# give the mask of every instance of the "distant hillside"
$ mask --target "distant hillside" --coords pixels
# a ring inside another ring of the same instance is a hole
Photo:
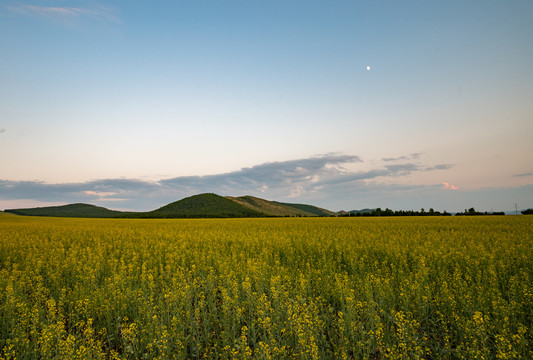
[[[195,195],[169,204],[151,212],[139,213],[139,217],[170,218],[225,218],[248,217],[261,217],[266,215],[243,205],[224,197],[211,193],[205,194]]]
[[[310,205],[302,204],[287,203],[277,202],[273,202],[275,203],[294,208],[311,214],[315,216],[335,216],[336,214],[337,213],[325,209]]]
[[[6,209],[5,212],[19,215],[36,216],[63,217],[72,217],[95,218],[110,218],[123,216],[124,213],[119,211],[115,211],[93,205],[80,203],[66,205],[62,206],[43,207],[20,209]]]
[[[169,204],[155,210],[146,212],[126,212],[116,211],[93,205],[80,203],[61,206],[4,210],[10,213],[19,215],[38,216],[61,217],[104,218],[231,218],[264,217],[307,216],[336,216],[334,212],[309,205],[275,202],[251,196],[233,197],[225,197],[210,193],[191,196]]]
[[[316,216],[315,214],[276,202],[263,199],[251,196],[244,196],[240,197],[225,197],[241,205],[253,210],[264,214],[270,216]]]
[[[347,212],[349,213],[356,214],[361,213],[359,214],[370,213],[376,210],[374,209],[364,208],[366,209],[356,210],[351,210]]]
[[[345,217],[352,216],[364,216],[372,214],[375,210],[376,209],[370,209],[367,208],[359,210],[354,210],[346,211],[342,210],[337,212],[337,216]]]

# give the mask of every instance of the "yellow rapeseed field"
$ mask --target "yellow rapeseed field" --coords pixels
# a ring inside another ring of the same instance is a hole
[[[34,218],[1,214],[0,219],[0,359],[438,359],[533,359],[533,216],[388,218],[301,218],[194,220],[127,220]]]

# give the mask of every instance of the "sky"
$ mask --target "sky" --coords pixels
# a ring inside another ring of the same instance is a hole
[[[533,1],[327,1],[305,0],[70,1],[58,0],[0,1],[0,209],[55,205],[82,202],[123,210],[150,210],[194,194],[209,192],[231,196],[252,195],[271,200],[310,204],[336,211],[368,208],[462,210],[499,211],[533,207]]]

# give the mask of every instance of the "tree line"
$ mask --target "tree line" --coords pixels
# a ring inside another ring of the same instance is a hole
[[[422,207],[420,211],[412,210],[401,210],[395,211],[388,208],[385,209],[377,208],[372,210],[364,212],[349,212],[338,216],[351,217],[377,217],[400,216],[451,216],[454,214],[448,213],[445,209],[443,212],[435,211],[432,207],[427,211]],[[477,212],[473,207],[469,209],[466,209],[462,212],[455,213],[455,216],[469,216],[492,215],[505,215],[504,211],[494,212]],[[523,214],[526,212],[522,212]]]

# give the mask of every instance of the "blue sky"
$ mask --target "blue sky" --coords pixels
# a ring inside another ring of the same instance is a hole
[[[86,202],[118,209],[152,209],[187,196],[206,191],[226,195],[254,195],[273,200],[310,203],[333,210],[373,207],[400,209],[432,208],[454,212],[472,206],[481,211],[533,207],[533,68],[533,3],[529,1],[401,1],[44,1],[0,1],[0,208]]]

